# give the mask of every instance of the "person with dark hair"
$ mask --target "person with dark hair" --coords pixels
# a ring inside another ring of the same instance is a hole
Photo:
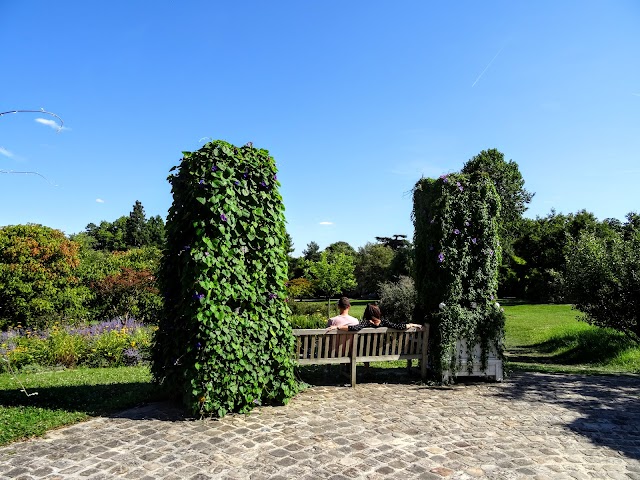
[[[328,327],[327,331],[338,329],[341,330],[358,331],[364,328],[373,328],[386,327],[401,330],[405,330],[409,328],[413,328],[422,329],[422,325],[411,323],[394,323],[382,318],[380,308],[376,305],[372,304],[368,304],[364,312],[362,321],[356,325],[345,325],[337,326],[333,325]]]
[[[349,315],[349,310],[351,306],[349,298],[345,297],[341,297],[337,304],[340,312],[339,315],[330,318],[327,323],[327,327],[335,326],[352,325],[356,325],[360,322],[354,317]]]

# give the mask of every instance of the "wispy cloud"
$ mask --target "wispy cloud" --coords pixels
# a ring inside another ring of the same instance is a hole
[[[50,119],[41,118],[37,118],[36,117],[35,122],[48,126],[58,131],[64,130],[68,130],[68,128],[63,126],[62,126],[55,121]]]
[[[632,95],[640,97],[640,93],[632,93]]]
[[[105,201],[104,200],[100,198],[96,198],[95,202],[96,201],[98,203],[105,203]]]
[[[13,158],[14,156],[14,154],[3,147],[0,147],[0,154],[9,158]]]
[[[323,221],[318,224],[322,225],[333,225],[333,222],[327,221]]]

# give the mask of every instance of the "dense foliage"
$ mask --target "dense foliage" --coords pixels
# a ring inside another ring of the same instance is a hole
[[[396,281],[384,282],[380,284],[380,298],[379,305],[384,317],[394,322],[403,323],[417,323],[423,319],[414,319],[417,302],[417,294],[414,280],[410,277],[402,276]]]
[[[20,325],[32,328],[43,328],[57,321],[76,323],[80,321],[84,312],[82,302],[87,293],[86,288],[79,281],[75,274],[80,262],[78,244],[69,240],[61,231],[39,225],[30,224],[0,227],[0,330]]]
[[[634,235],[629,235],[626,239],[620,234],[608,239],[598,237],[592,232],[585,232],[577,239],[570,242],[567,258],[567,282],[569,294],[578,310],[584,314],[583,320],[600,327],[609,327],[623,332],[635,341],[640,343],[640,231]]]
[[[498,224],[500,201],[493,184],[486,174],[471,175],[453,174],[435,179],[422,179],[415,185],[413,217],[415,228],[415,278],[419,309],[425,320],[431,324],[433,341],[432,356],[432,365],[437,373],[450,369],[455,371],[457,367],[456,343],[458,339],[466,340],[469,346],[479,343],[483,351],[481,363],[486,366],[488,350],[495,350],[499,356],[502,352],[504,314],[497,303],[498,271],[501,253],[498,234]]]
[[[165,307],[156,333],[152,367],[155,380],[162,383],[167,391],[182,395],[184,403],[194,414],[222,416],[231,411],[245,412],[264,402],[286,402],[296,391],[297,386],[293,374],[293,338],[288,320],[289,311],[286,301],[287,264],[285,247],[286,239],[282,199],[279,193],[275,162],[266,150],[259,150],[248,144],[239,148],[222,141],[213,141],[194,152],[185,152],[181,164],[171,170],[176,172],[169,177],[174,198],[166,224],[167,246],[161,267],[161,290],[165,299]]]

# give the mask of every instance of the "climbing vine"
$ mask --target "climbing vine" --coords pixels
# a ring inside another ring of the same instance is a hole
[[[421,179],[414,188],[414,207],[412,215],[415,229],[415,276],[419,309],[431,326],[433,345],[431,349],[431,363],[438,375],[447,370],[457,371],[460,363],[455,350],[457,340],[466,341],[470,352],[475,344],[481,344],[482,356],[480,360],[483,368],[487,366],[488,351],[495,350],[501,357],[504,322],[504,314],[497,300],[498,272],[501,252],[498,237],[499,198],[491,181],[485,174],[449,174],[436,179]],[[467,365],[472,369],[472,361]]]
[[[152,371],[155,380],[171,392],[180,392],[187,408],[196,415],[222,416],[231,411],[246,412],[256,405],[267,403],[284,403],[297,392],[292,360],[293,338],[287,318],[289,313],[286,298],[287,262],[285,248],[285,221],[274,160],[266,150],[254,148],[250,143],[240,148],[218,140],[206,144],[197,152],[184,152],[180,165],[174,167],[168,179],[172,187],[173,199],[166,225],[167,245],[161,269],[160,283],[165,300],[165,308],[155,336]]]

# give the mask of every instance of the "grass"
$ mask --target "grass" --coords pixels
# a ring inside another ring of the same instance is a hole
[[[148,367],[120,367],[118,368],[81,368],[70,370],[50,370],[25,373],[0,375],[0,445],[35,436],[39,436],[52,429],[82,421],[94,416],[108,414],[161,398],[159,392],[154,388]]]
[[[580,314],[569,305],[515,304],[510,305],[505,302],[504,307],[506,316],[505,347],[508,367],[518,370],[576,373],[640,373],[640,345],[634,343],[624,335],[614,330],[594,327],[575,318]]]

